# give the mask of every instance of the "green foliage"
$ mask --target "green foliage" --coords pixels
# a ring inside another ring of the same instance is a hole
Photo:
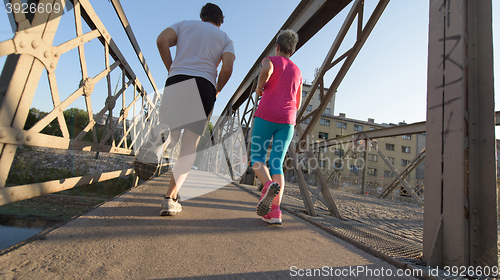
[[[28,115],[27,120],[25,124],[24,129],[27,130],[34,126],[37,122],[45,117],[48,113],[46,112],[41,111],[35,108],[31,108]],[[48,135],[61,136],[62,136],[62,133],[59,126],[57,119],[55,119],[47,126],[40,132],[46,134]]]
[[[75,108],[66,109],[63,113],[69,132],[71,138],[73,139],[81,133],[88,124],[89,123],[88,116],[87,112],[83,110]]]
[[[63,112],[65,122],[71,139],[76,138],[85,128],[89,123],[88,113],[84,110],[76,108],[70,108]],[[35,108],[31,108],[24,127],[24,130],[28,130],[32,127],[39,121],[49,114]],[[40,132],[44,134],[56,136],[62,136],[62,133],[57,117],[46,127]],[[106,127],[102,125],[96,124],[93,129],[96,130],[97,140],[102,139],[107,134]],[[90,131],[81,140],[88,142],[93,142],[92,132]],[[107,145],[111,145],[111,136],[106,143]]]
[[[208,126],[210,135],[212,135],[213,128],[213,124],[210,122],[209,121]]]

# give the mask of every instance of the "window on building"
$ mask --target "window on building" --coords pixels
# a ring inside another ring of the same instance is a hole
[[[385,170],[384,173],[384,177],[394,177],[394,175],[392,171]]]
[[[302,93],[302,97],[306,97],[307,93],[307,91],[303,91]]]
[[[330,108],[327,108],[325,109],[323,114],[328,115],[330,115]]]
[[[394,165],[395,159],[392,157],[388,157],[386,158],[390,161],[388,162],[392,162],[390,163]]]
[[[345,122],[337,122],[337,128],[341,128],[346,129],[347,125],[347,123]]]
[[[306,109],[306,111],[312,111],[312,105],[308,105]]]
[[[303,121],[305,122],[302,123],[306,124],[309,124],[311,120],[311,118],[309,118]]]
[[[329,126],[330,124],[330,120],[325,119],[321,118],[320,121],[320,125],[322,125]]]
[[[370,127],[370,130],[376,130],[378,128],[372,127]]]
[[[363,131],[363,126],[361,125],[354,124],[354,131]]]
[[[328,133],[323,132],[319,132],[318,138],[321,139],[328,139]]]
[[[343,162],[341,161],[334,161],[334,168],[337,170],[341,170],[343,167]]]
[[[401,162],[401,166],[404,167],[408,166],[410,164],[410,160],[408,160],[402,159]]]
[[[357,166],[353,165],[351,165],[350,168],[350,172],[358,173],[359,169]]]
[[[326,161],[325,160],[321,160],[319,161],[319,165],[321,168],[325,168],[326,166]]]
[[[376,176],[377,174],[377,169],[373,168],[367,168],[367,174],[370,175]]]
[[[406,153],[410,153],[410,149],[411,151],[410,147],[404,146],[402,146],[402,148],[401,152]]]
[[[402,138],[404,140],[411,140],[411,135],[403,135]]]
[[[393,151],[394,151],[395,147],[395,145],[393,144],[386,143],[386,150]]]
[[[378,158],[378,155],[370,154],[368,154],[368,161],[370,161],[377,162]]]
[[[341,150],[337,148],[335,148],[334,153],[334,155],[341,155]]]

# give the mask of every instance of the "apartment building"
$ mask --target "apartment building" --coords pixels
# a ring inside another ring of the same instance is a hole
[[[347,177],[359,176],[366,163],[366,180],[371,181],[394,178],[394,174],[376,150],[371,146],[367,146],[367,153],[365,158],[363,147],[363,142],[357,143],[358,146],[351,147],[352,143],[339,142],[334,146],[323,148],[314,155],[318,160],[323,173],[327,176],[335,169],[340,170],[340,176]],[[370,118],[366,121],[348,118],[344,113],[334,116],[334,105],[335,101],[332,98],[320,119],[313,129],[310,135],[310,142],[320,141],[324,139],[332,139],[351,134],[356,133],[401,125],[406,125],[404,121],[397,124],[385,124],[376,123],[374,119]],[[381,150],[397,170],[399,172],[405,169],[425,145],[425,134],[414,134],[376,139],[375,141]],[[424,179],[424,164],[420,164],[418,168],[410,173],[407,179]],[[320,105],[319,94],[316,94],[307,108],[304,115],[305,116],[317,108]],[[304,85],[303,98],[303,103],[307,97],[305,96],[311,85]],[[310,120],[309,119],[300,125],[304,130]],[[345,155],[344,160],[339,160]],[[297,135],[295,140],[298,140]]]

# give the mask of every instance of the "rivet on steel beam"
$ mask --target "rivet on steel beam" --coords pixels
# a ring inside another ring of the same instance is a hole
[[[474,242],[473,245],[474,246],[476,247],[477,246],[477,242]]]
[[[31,141],[32,140],[32,136],[30,135],[26,137],[26,141]]]
[[[0,130],[0,139],[1,139],[7,136],[7,133],[6,132],[2,130],[1,132]]]
[[[477,212],[477,209],[474,209],[473,212],[475,214],[477,214],[478,210]]]
[[[59,57],[60,53],[59,55],[59,52],[56,51],[54,54],[54,57]]]
[[[34,40],[31,42],[31,46],[35,49],[39,47],[40,46],[40,42],[39,44],[38,40]]]
[[[476,264],[477,262],[477,258],[474,258],[473,260]]]
[[[80,83],[80,87],[83,87],[83,95],[86,96],[90,96],[90,95],[93,91],[94,90],[94,86],[93,82],[91,78],[87,77],[86,79],[81,81]]]
[[[18,141],[22,140],[24,138],[22,133],[20,133],[16,135],[15,139]]]
[[[53,70],[54,69],[56,68],[56,64],[55,63],[51,63],[50,66]]]
[[[83,43],[85,41],[83,37],[82,36],[81,41]]]
[[[477,231],[477,227],[475,225],[473,228],[474,231]]]
[[[61,106],[59,109],[60,112],[63,112],[64,110]]]
[[[26,47],[26,42],[24,41],[20,41],[19,44],[20,47],[22,48]]]
[[[49,51],[45,51],[44,53],[44,57],[47,58],[49,58],[50,54],[50,52]]]

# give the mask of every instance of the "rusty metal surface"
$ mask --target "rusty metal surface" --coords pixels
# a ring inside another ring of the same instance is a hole
[[[494,127],[495,123],[493,79],[492,15],[491,1],[431,1],[430,10],[428,72],[427,119],[426,199],[424,217],[424,258],[430,265],[469,266],[498,266],[497,233],[497,215],[495,149]]]

